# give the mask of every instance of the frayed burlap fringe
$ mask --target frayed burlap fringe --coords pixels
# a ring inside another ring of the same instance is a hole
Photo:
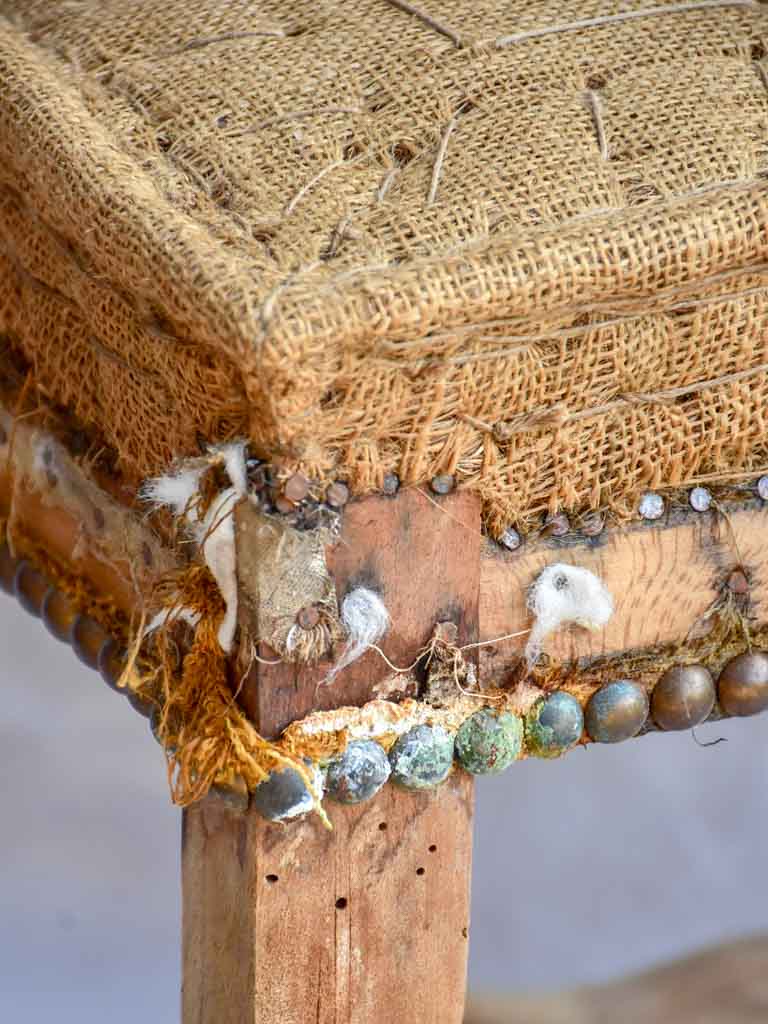
[[[0,329],[17,359],[35,367],[35,399],[64,409],[103,436],[118,468],[134,485],[205,442],[248,436],[263,453],[322,481],[343,476],[357,494],[379,489],[388,470],[415,485],[447,471],[482,497],[491,534],[549,512],[603,507],[619,522],[631,514],[643,489],[682,485],[721,471],[749,473],[766,464],[768,282],[765,6],[745,1],[627,2],[620,12],[597,16],[590,0],[549,5],[465,0],[440,13],[418,3],[329,5],[300,0],[256,25],[247,6],[144,0],[128,5],[0,0]]]

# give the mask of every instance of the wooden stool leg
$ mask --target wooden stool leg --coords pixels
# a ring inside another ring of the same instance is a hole
[[[468,939],[473,791],[471,778],[460,772],[433,793],[410,793],[387,785],[374,800],[354,807],[326,804],[335,829],[331,834],[313,817],[282,827],[266,823],[253,812],[237,813],[215,795],[184,811],[182,854],[183,890],[183,1024],[452,1024],[460,1024],[463,1017]]]

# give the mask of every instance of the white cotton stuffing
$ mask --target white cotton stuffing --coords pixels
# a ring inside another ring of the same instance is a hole
[[[221,492],[211,504],[204,518],[200,519],[194,499],[198,493],[200,480],[208,465],[195,459],[193,466],[181,467],[176,472],[146,481],[141,490],[141,497],[153,506],[170,508],[178,519],[183,517],[188,529],[201,546],[203,557],[218,585],[226,606],[225,614],[219,629],[218,640],[225,653],[231,653],[237,622],[237,587],[235,537],[233,514],[235,504],[247,493],[247,476],[245,458],[245,441],[210,448],[210,455],[222,458],[232,486]]]
[[[561,563],[556,563],[545,568],[540,574],[529,592],[528,605],[534,616],[534,621],[525,650],[529,666],[534,665],[541,653],[544,639],[563,625],[574,624],[590,630],[596,630],[605,626],[613,614],[614,606],[612,595],[599,577],[585,568]]]
[[[237,441],[209,449],[212,455],[218,453],[222,455],[225,467],[230,479],[232,486],[239,497],[246,497],[248,486],[246,460],[246,441]]]
[[[341,656],[325,679],[326,684],[332,682],[338,673],[358,659],[370,646],[378,643],[385,634],[390,624],[389,614],[380,596],[370,589],[363,587],[358,587],[348,592],[341,605],[341,620],[347,634],[347,641]]]
[[[240,497],[233,487],[218,494],[198,530],[202,544],[203,557],[217,583],[226,606],[225,614],[219,627],[218,636],[219,643],[225,653],[231,653],[237,622],[237,583],[235,534],[233,510]]]
[[[188,522],[191,516],[197,522],[196,512],[191,507],[193,497],[197,494],[199,483],[204,467],[195,467],[147,480],[142,486],[140,496],[144,501],[158,508],[168,506],[178,518],[186,514]]]

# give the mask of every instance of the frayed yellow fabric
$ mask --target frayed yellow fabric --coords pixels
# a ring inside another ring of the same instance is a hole
[[[307,755],[264,739],[247,719],[236,703],[228,683],[226,658],[218,642],[217,630],[224,611],[224,605],[215,582],[207,567],[194,565],[162,581],[157,592],[162,598],[161,606],[170,610],[167,624],[154,638],[161,667],[163,708],[156,731],[166,753],[170,788],[175,804],[185,806],[202,798],[214,784],[230,784],[239,775],[251,791],[276,768],[290,767],[300,775],[315,798],[315,809],[325,824],[330,827],[310,772],[302,759]],[[171,636],[174,609],[183,605],[200,615],[192,643],[179,668],[175,644]]]

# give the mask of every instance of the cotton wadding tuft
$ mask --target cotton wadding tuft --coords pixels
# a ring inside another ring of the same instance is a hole
[[[175,473],[157,477],[145,481],[140,490],[139,495],[142,500],[155,507],[169,507],[177,517],[185,516],[189,517],[192,512],[193,499],[198,492],[200,479],[204,470],[199,467],[182,469]]]
[[[218,455],[223,459],[224,465],[233,487],[239,497],[246,497],[248,487],[246,461],[246,441],[238,441],[211,447],[209,450],[212,455]]]
[[[614,605],[612,596],[600,578],[589,570],[580,567],[559,563],[545,567],[529,591],[528,606],[534,615],[534,621],[525,650],[526,658],[530,668],[536,662],[541,653],[544,639],[563,625],[574,624],[590,630],[597,630],[606,625],[613,613]]]
[[[235,504],[246,495],[247,485],[245,454],[245,442],[234,442],[208,449],[212,460],[223,462],[232,486],[220,492],[212,502],[205,515],[201,519],[197,500],[201,478],[207,467],[206,462],[195,458],[194,464],[179,468],[176,472],[146,481],[141,490],[141,498],[157,507],[168,506],[178,518],[182,518],[192,534],[201,546],[202,556],[216,581],[226,606],[225,614],[218,631],[219,644],[225,653],[231,653],[237,622],[237,588],[235,534],[233,516]]]
[[[378,643],[388,630],[390,622],[389,613],[379,595],[365,587],[358,587],[349,592],[342,602],[341,611],[341,620],[347,634],[347,642],[340,657],[324,681],[330,683],[344,669],[361,657],[369,647]]]

